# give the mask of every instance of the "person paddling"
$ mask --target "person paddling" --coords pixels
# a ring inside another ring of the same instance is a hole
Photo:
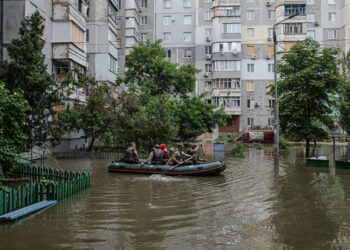
[[[139,159],[139,158],[138,154],[136,150],[136,146],[135,142],[131,142],[129,147],[127,149],[124,155],[123,160],[124,162],[129,163],[138,163]]]
[[[148,159],[144,162],[141,163],[141,166],[144,166],[146,163],[151,162],[151,164],[157,165],[161,165],[163,160],[163,155],[159,145],[157,144],[156,144],[150,153]]]
[[[171,157],[168,161],[166,165],[170,165],[173,164],[173,165],[177,164],[182,165],[182,163],[187,159],[185,158],[193,157],[190,155],[185,153],[184,150],[184,146],[181,144],[179,144],[177,149],[175,151]]]
[[[200,143],[198,144],[192,144],[191,149],[190,149],[186,152],[193,157],[192,160],[195,165],[198,162],[196,161],[201,161],[206,162],[206,160],[205,159],[201,159],[198,155],[198,150],[201,145]]]

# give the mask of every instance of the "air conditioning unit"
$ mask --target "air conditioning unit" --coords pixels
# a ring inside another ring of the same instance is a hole
[[[256,59],[256,54],[252,54],[251,57],[252,59]]]
[[[267,1],[266,6],[269,7],[273,4],[272,3],[271,1]]]
[[[207,54],[206,57],[207,60],[211,60],[212,56],[209,54]]]
[[[268,37],[267,39],[268,41],[272,41],[272,37]]]
[[[257,108],[261,105],[257,102],[255,104],[256,109]]]
[[[232,53],[235,55],[237,55],[239,51],[237,49],[233,49]]]
[[[317,22],[314,22],[314,26],[319,26],[319,22],[315,21]]]
[[[208,77],[209,75],[209,73],[208,72],[204,72],[203,76],[204,74],[204,77]]]
[[[268,60],[271,59],[271,55],[266,55],[266,57],[264,57]]]
[[[175,22],[176,19],[174,18],[176,17],[172,17],[171,20],[173,22]]]
[[[206,41],[209,42],[211,42],[211,37],[206,37]]]

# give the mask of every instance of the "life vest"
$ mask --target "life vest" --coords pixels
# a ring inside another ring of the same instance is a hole
[[[163,156],[162,151],[160,148],[154,148],[152,149],[153,153],[153,157],[151,161],[153,163],[151,164],[160,165],[161,165],[163,160]]]
[[[130,146],[131,147],[128,147],[125,153],[124,157],[124,161],[128,163],[137,163],[138,161],[137,157],[135,156],[133,152],[136,150],[135,148]]]
[[[176,160],[183,162],[185,159],[185,155],[183,151],[179,151],[177,148],[175,151],[175,155],[178,151],[179,153],[180,154],[176,156]]]
[[[163,161],[164,160],[165,160],[169,159],[168,152],[166,150],[162,150]]]

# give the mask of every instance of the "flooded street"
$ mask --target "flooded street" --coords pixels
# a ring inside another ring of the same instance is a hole
[[[302,146],[295,146],[281,153],[279,167],[274,166],[272,147],[264,150],[250,149],[244,159],[234,159],[226,155],[225,160],[227,169],[220,176],[208,177],[167,177],[156,175],[111,174],[107,172],[107,167],[111,160],[61,160],[57,163],[52,163],[52,167],[92,172],[92,187],[61,201],[56,205],[40,212],[15,222],[0,225],[0,249],[11,249],[333,249],[350,249],[350,170],[336,171],[332,169],[306,168]],[[331,156],[331,145],[317,146],[315,154]],[[346,147],[337,147],[338,159],[346,155]]]

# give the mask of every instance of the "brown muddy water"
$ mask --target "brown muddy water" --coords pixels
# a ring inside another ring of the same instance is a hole
[[[281,153],[279,167],[275,166],[271,148],[263,150],[249,149],[244,159],[234,159],[225,154],[227,169],[220,176],[208,177],[164,177],[160,175],[149,176],[126,174],[111,174],[106,171],[110,160],[60,160],[59,164],[53,163],[54,167],[92,172],[92,188],[60,201],[57,205],[31,215],[15,222],[0,225],[0,249],[11,249],[350,249],[350,170],[336,171],[332,169],[305,168],[303,147],[295,146]],[[330,156],[331,146],[323,145],[316,148],[315,154]],[[338,158],[345,156],[347,149],[343,146],[337,148]]]

